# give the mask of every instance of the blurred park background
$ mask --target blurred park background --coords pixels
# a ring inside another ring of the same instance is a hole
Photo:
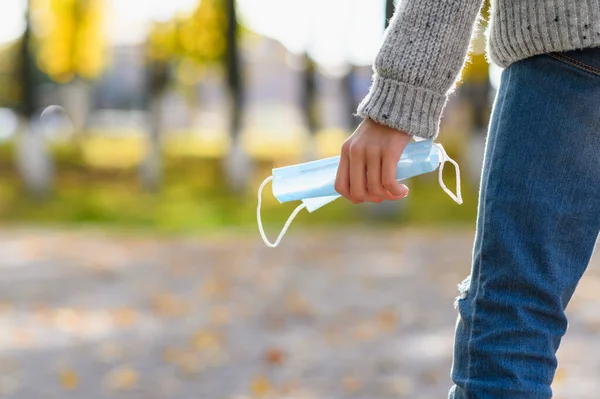
[[[284,398],[441,398],[449,387],[456,286],[469,272],[480,170],[489,114],[502,71],[487,64],[484,53],[485,6],[466,67],[446,109],[439,140],[462,167],[464,205],[458,207],[439,187],[435,173],[410,179],[411,196],[401,202],[355,206],[340,200],[313,214],[301,213],[280,249],[265,249],[255,227],[256,188],[274,167],[335,155],[360,121],[351,115],[369,88],[373,61],[394,8],[393,0],[1,0],[0,11],[0,398]],[[576,325],[564,352],[565,364],[556,379],[557,394],[569,392],[564,398],[597,398],[598,341],[590,340],[600,329],[600,318],[593,312],[600,302],[600,271],[596,260],[571,309]],[[272,236],[296,204],[281,205],[265,192],[263,217]],[[446,184],[454,188],[454,171],[445,168]]]
[[[385,25],[395,8],[392,1],[309,2],[256,0],[180,0],[142,3],[111,0],[8,0],[2,3],[0,27],[0,219],[6,223],[94,224],[114,228],[135,228],[165,231],[210,231],[224,227],[248,227],[254,225],[255,189],[273,167],[339,154],[340,145],[360,122],[352,115],[370,87],[372,61],[380,45]],[[351,207],[341,201],[310,217],[310,222],[347,223],[366,221],[401,221],[405,223],[473,223],[478,175],[486,125],[494,90],[484,53],[483,25],[474,41],[471,60],[462,75],[461,86],[446,111],[440,139],[461,162],[468,174],[465,206],[456,208],[443,194],[433,175],[415,179],[411,199],[399,204],[387,204],[376,207]],[[291,210],[265,195],[267,221],[278,221]]]

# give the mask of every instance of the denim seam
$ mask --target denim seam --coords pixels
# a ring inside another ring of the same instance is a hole
[[[593,66],[587,64],[581,61],[563,54],[553,53],[548,53],[549,56],[563,62],[568,64],[574,67],[593,74],[600,77],[600,69]]]
[[[477,285],[474,290],[472,300],[473,302],[471,314],[471,325],[467,342],[467,374],[465,382],[465,390],[468,390],[468,385],[470,384],[472,372],[472,345],[474,325],[475,325],[477,312],[477,299],[481,287],[482,263],[482,252],[480,249],[479,254],[479,269],[477,277]],[[483,215],[481,230],[481,241],[485,240],[486,209],[487,195],[488,193],[489,177],[486,181],[486,186],[484,192],[484,196],[482,199],[482,209]],[[489,144],[493,145],[492,152],[490,155],[490,161],[489,170],[492,171],[492,161],[494,158],[494,153],[496,150],[496,139],[494,136],[494,142]],[[506,96],[505,95],[499,108],[499,112],[504,108],[504,104],[506,100]],[[511,79],[511,74],[508,70],[508,83]],[[472,281],[469,288],[472,289]]]

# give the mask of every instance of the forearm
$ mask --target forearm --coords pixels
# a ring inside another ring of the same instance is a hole
[[[400,4],[385,34],[383,44],[375,60],[373,82],[370,91],[358,108],[358,115],[422,138],[435,138],[439,130],[439,120],[447,99],[466,58],[470,41],[482,0],[400,0]]]

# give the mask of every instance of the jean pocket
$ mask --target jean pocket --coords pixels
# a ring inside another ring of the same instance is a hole
[[[588,48],[590,49],[568,51],[564,52],[556,52],[548,53],[547,55],[555,59],[571,66],[575,68],[595,75],[600,77],[600,48]]]

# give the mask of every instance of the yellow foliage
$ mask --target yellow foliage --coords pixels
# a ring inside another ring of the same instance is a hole
[[[33,30],[37,53],[37,60],[39,68],[57,82],[66,83],[73,79],[76,75],[86,79],[91,79],[98,76],[106,64],[105,43],[103,28],[104,6],[104,0],[32,0],[31,7]]]
[[[175,73],[178,80],[185,84],[193,84],[201,78],[204,65],[222,60],[225,54],[227,22],[225,4],[224,0],[201,0],[193,12],[188,15],[177,16],[174,20],[162,23],[155,23],[150,32],[148,40],[148,55],[151,60],[165,62],[171,61],[175,63]]]

